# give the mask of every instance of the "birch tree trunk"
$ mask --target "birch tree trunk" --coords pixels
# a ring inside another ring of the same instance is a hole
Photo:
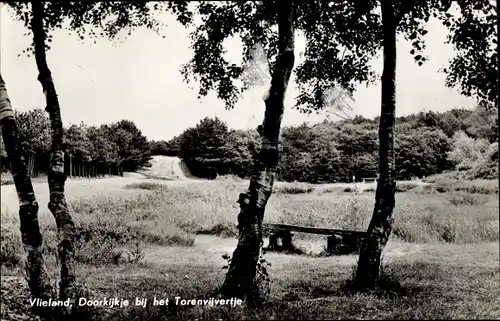
[[[394,145],[394,130],[396,99],[396,30],[397,24],[394,13],[394,8],[391,0],[381,0],[383,32],[384,67],[381,80],[382,84],[381,113],[379,129],[379,178],[376,191],[374,212],[367,231],[367,237],[363,243],[360,253],[355,282],[359,289],[369,289],[375,286],[379,273],[382,252],[389,238],[392,229],[393,219],[392,215],[395,204],[395,189],[396,185],[395,174]]]
[[[58,99],[52,77],[46,61],[45,43],[46,33],[43,22],[45,14],[44,9],[44,3],[40,1],[31,1],[33,15],[31,28],[33,33],[35,57],[39,73],[38,79],[42,86],[46,99],[46,110],[49,114],[51,124],[52,136],[52,140],[50,166],[48,173],[48,181],[50,193],[50,200],[48,206],[56,221],[59,237],[58,252],[61,265],[60,288],[59,296],[62,301],[69,297],[75,279],[73,269],[73,263],[74,251],[73,244],[74,224],[67,206],[64,192],[66,176],[64,170],[64,153],[62,149],[63,135],[63,128]]]
[[[13,111],[3,79],[0,74],[0,122],[2,135],[19,201],[20,231],[21,229],[22,242],[27,253],[26,268],[28,282],[31,293],[34,298],[48,299],[53,297],[53,289],[45,269],[44,260],[42,254],[42,237],[40,231],[38,219],[38,206],[31,181],[28,174],[26,162],[22,153],[19,139],[17,126]]]
[[[247,192],[240,194],[238,202],[240,206],[240,212],[238,218],[239,240],[224,282],[221,288],[221,294],[226,297],[236,297],[247,300],[248,304],[252,305],[261,301],[263,297],[262,289],[257,278],[257,266],[261,251],[262,243],[262,223],[267,202],[271,195],[278,161],[278,142],[282,118],[284,110],[284,98],[294,64],[294,31],[293,26],[295,1],[277,0],[279,39],[279,53],[273,73],[268,97],[265,100],[265,114],[263,122],[258,129],[262,141],[260,150],[257,156]]]

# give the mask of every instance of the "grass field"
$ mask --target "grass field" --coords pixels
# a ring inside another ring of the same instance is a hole
[[[362,318],[393,319],[500,318],[498,241],[499,237],[498,181],[461,182],[449,180],[439,180],[428,184],[399,183],[396,196],[395,221],[392,237],[384,253],[382,276],[379,290],[365,294],[350,294],[347,285],[353,274],[357,259],[355,255],[328,257],[320,255],[326,243],[324,238],[297,234],[296,243],[307,255],[266,254],[266,260],[270,262],[271,292],[268,303],[258,311],[251,311],[243,307],[203,307],[199,306],[137,307],[102,309],[92,318],[96,320],[231,319],[323,319]],[[77,251],[77,275],[90,290],[94,298],[115,296],[132,300],[136,297],[148,297],[150,305],[154,296],[173,299],[176,295],[188,299],[206,298],[215,293],[225,274],[223,254],[231,255],[236,245],[237,196],[249,186],[246,181],[225,177],[212,181],[167,181],[125,178],[68,181],[67,194],[78,232]],[[341,184],[315,185],[296,183],[278,183],[267,207],[265,221],[292,224],[365,230],[371,216],[374,202],[374,185],[356,186]],[[22,249],[19,237],[19,223],[11,186],[2,186],[2,273],[11,277],[2,283],[2,292],[25,286],[22,278]],[[46,207],[46,185],[34,186],[41,204],[40,219],[45,243],[47,264],[53,276],[57,276],[55,224]],[[2,298],[2,319],[8,319],[5,307],[12,309],[12,304]]]

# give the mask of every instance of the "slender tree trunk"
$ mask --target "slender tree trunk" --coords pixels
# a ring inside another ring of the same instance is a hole
[[[11,166],[11,170],[20,205],[19,212],[22,241],[27,254],[26,269],[30,291],[33,297],[37,298],[48,299],[53,297],[53,289],[45,269],[44,260],[42,254],[42,237],[40,231],[38,219],[38,206],[31,181],[29,177],[25,160],[21,150],[17,126],[12,107],[9,99],[4,81],[0,74],[0,120],[2,135],[9,162]]]
[[[255,163],[248,190],[239,196],[240,211],[238,218],[239,239],[237,247],[234,252],[231,263],[221,290],[221,294],[226,297],[238,297],[247,300],[248,304],[253,305],[260,302],[263,297],[262,289],[257,277],[257,266],[261,252],[262,242],[262,223],[267,202],[271,195],[278,161],[278,144],[281,122],[284,110],[284,97],[294,64],[294,32],[293,25],[295,5],[294,1],[281,0],[277,1],[278,13],[279,41],[279,52],[272,78],[268,97],[265,100],[266,109],[263,123],[258,129],[262,141],[260,151],[256,157]]]
[[[73,156],[70,156],[69,159],[69,176],[72,177],[73,177]]]
[[[379,274],[382,252],[390,236],[393,220],[392,216],[395,203],[395,189],[396,185],[395,174],[394,145],[393,129],[395,120],[396,94],[396,30],[397,24],[394,14],[392,0],[381,0],[383,32],[384,67],[382,77],[381,112],[379,132],[379,178],[375,197],[376,201],[372,218],[367,231],[367,236],[360,252],[356,276],[356,284],[359,289],[369,289],[375,286]]]
[[[49,114],[52,132],[52,140],[50,166],[48,173],[48,181],[50,193],[50,200],[48,206],[56,221],[60,241],[58,245],[58,251],[61,268],[60,290],[59,297],[63,300],[69,297],[75,279],[73,269],[73,263],[74,251],[73,244],[74,224],[67,206],[64,192],[66,176],[64,172],[64,153],[62,149],[63,135],[63,129],[58,98],[50,71],[47,64],[45,48],[45,40],[46,34],[43,23],[44,15],[44,3],[40,1],[31,1],[33,14],[31,30],[32,29],[34,40],[35,58],[39,73],[38,79],[42,86],[46,99],[46,110]]]

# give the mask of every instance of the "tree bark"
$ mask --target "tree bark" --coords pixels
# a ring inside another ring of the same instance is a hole
[[[381,255],[390,235],[393,221],[392,215],[395,204],[395,189],[396,185],[395,174],[394,143],[394,130],[396,99],[396,32],[397,22],[395,18],[393,5],[391,0],[381,0],[383,32],[384,67],[381,80],[382,84],[381,115],[379,129],[379,178],[375,198],[375,205],[373,215],[367,231],[367,237],[363,243],[360,253],[355,282],[359,290],[374,288],[379,275]]]
[[[42,86],[46,99],[46,110],[49,114],[51,124],[52,138],[50,168],[48,172],[48,181],[50,193],[50,200],[48,206],[56,221],[60,241],[58,245],[58,253],[61,264],[60,289],[59,297],[63,300],[68,298],[73,287],[75,278],[73,270],[73,266],[74,250],[73,246],[74,224],[67,206],[64,192],[66,176],[64,169],[64,152],[62,148],[63,138],[63,126],[60,111],[59,102],[51,74],[47,64],[45,48],[45,43],[46,33],[43,22],[45,14],[44,9],[44,3],[40,1],[31,1],[33,15],[31,28],[33,33],[35,57],[39,73],[38,79]]]
[[[73,177],[73,165],[72,167],[73,163],[73,157],[72,154],[69,158],[69,176],[72,177]]]
[[[261,137],[261,147],[259,152],[256,156],[254,167],[247,192],[240,194],[238,202],[240,206],[240,212],[238,218],[239,240],[224,282],[221,288],[221,294],[226,297],[236,297],[247,300],[248,305],[255,305],[262,301],[263,297],[262,288],[257,277],[257,267],[263,242],[262,237],[262,224],[266,205],[271,195],[278,162],[278,145],[281,123],[284,110],[284,98],[294,64],[294,30],[293,25],[295,5],[294,1],[281,0],[277,1],[279,37],[279,53],[273,73],[268,96],[265,100],[265,113],[263,124],[259,126],[258,131]]]
[[[17,126],[12,107],[9,99],[4,81],[0,74],[0,120],[2,135],[19,201],[20,206],[19,210],[21,237],[22,235],[22,242],[27,253],[26,269],[30,291],[33,297],[37,298],[48,299],[53,296],[53,289],[46,271],[42,251],[42,237],[40,231],[38,219],[38,206],[30,177],[29,177],[25,159],[22,153],[19,139]]]

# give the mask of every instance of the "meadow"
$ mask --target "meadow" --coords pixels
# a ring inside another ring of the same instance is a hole
[[[498,181],[463,181],[441,178],[422,184],[407,182],[398,183],[393,233],[384,253],[382,275],[379,288],[371,293],[360,294],[350,293],[349,286],[357,260],[357,255],[323,256],[326,243],[322,237],[296,234],[293,242],[303,250],[303,255],[266,253],[272,285],[268,303],[256,312],[242,307],[156,306],[85,310],[95,320],[226,319],[335,319],[351,318],[402,319],[427,318],[435,319],[458,318],[500,318],[498,248],[499,234]],[[249,182],[231,177],[222,177],[212,181],[187,181],[181,184],[145,179],[129,180],[112,193],[95,193],[71,198],[69,203],[77,228],[77,276],[91,296],[97,298],[116,296],[120,298],[157,297],[209,298],[222,283],[227,263],[223,256],[231,255],[236,245],[237,196],[247,188]],[[340,184],[318,185],[278,182],[266,210],[265,222],[361,230],[366,229],[373,210],[374,184],[350,186]],[[2,211],[1,251],[2,273],[12,278],[2,281],[2,292],[15,284],[18,289],[25,283],[13,281],[23,275],[23,250],[20,242],[17,212]],[[45,213],[40,218],[48,267],[53,276],[57,275],[56,229],[53,219]],[[2,309],[12,307],[2,297]]]

